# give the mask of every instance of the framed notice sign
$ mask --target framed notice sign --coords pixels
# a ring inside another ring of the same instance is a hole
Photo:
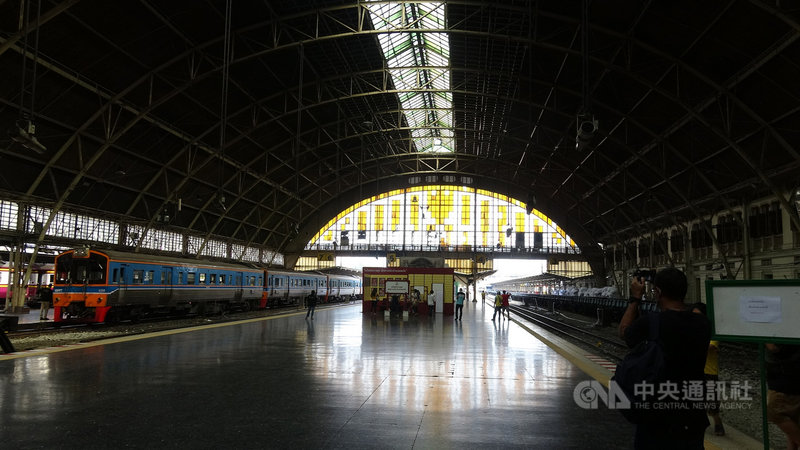
[[[396,281],[386,280],[386,292],[389,294],[407,294],[408,290],[409,284],[407,280],[400,281]]]
[[[708,314],[712,321],[712,331],[715,339],[757,342],[800,343],[800,280],[722,280],[706,282]]]

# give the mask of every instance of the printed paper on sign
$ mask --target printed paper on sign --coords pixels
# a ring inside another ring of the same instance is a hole
[[[781,297],[751,296],[742,296],[740,299],[740,306],[739,310],[741,319],[745,322],[768,323],[781,323]]]

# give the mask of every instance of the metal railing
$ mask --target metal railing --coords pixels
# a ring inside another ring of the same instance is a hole
[[[303,251],[308,252],[363,253],[383,252],[387,253],[398,252],[420,252],[455,253],[500,254],[525,254],[533,256],[564,255],[581,255],[580,249],[568,247],[558,248],[529,248],[486,246],[451,246],[416,244],[386,244],[368,243],[364,244],[341,245],[323,244],[308,246]]]

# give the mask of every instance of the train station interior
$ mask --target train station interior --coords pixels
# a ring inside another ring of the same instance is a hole
[[[290,304],[298,309],[241,323],[0,356],[0,424],[16,447],[253,448],[297,446],[304,448],[630,448],[631,430],[619,415],[577,407],[572,388],[590,376],[572,360],[544,343],[517,320],[494,324],[477,287],[504,260],[540,260],[546,270],[502,286],[528,293],[576,293],[595,288],[626,299],[632,272],[677,267],[687,275],[691,302],[708,302],[707,284],[723,280],[798,280],[800,273],[800,4],[797,0],[654,1],[466,1],[300,0],[294,1],[0,0],[0,313],[10,326],[32,321],[31,303],[48,284],[57,285],[49,320],[88,318],[60,285],[83,286],[82,299],[113,312],[114,290],[129,282],[158,293],[151,306],[165,308],[188,283],[234,294],[236,308],[249,310]],[[454,271],[453,286],[438,287],[450,308],[460,286],[470,292],[463,324],[439,309],[433,320],[371,317],[360,302],[370,295],[359,272],[337,267],[344,256],[385,260],[386,270],[412,267]],[[118,271],[80,278],[53,270],[59,255],[91,253],[117,256]],[[291,298],[292,287],[319,286],[343,304],[319,309],[314,321],[304,320],[303,297]],[[269,273],[315,274],[316,279],[273,281]],[[124,318],[136,317],[141,308],[129,305]],[[269,289],[285,287],[282,302]]]

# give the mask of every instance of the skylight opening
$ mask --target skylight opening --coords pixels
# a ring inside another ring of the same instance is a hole
[[[445,4],[441,2],[411,3],[379,3],[375,0],[365,0],[375,30],[387,32],[378,34],[378,40],[387,63],[388,71],[397,90],[401,108],[411,130],[412,140],[418,152],[454,152],[453,107],[450,76],[449,37],[445,31]]]

